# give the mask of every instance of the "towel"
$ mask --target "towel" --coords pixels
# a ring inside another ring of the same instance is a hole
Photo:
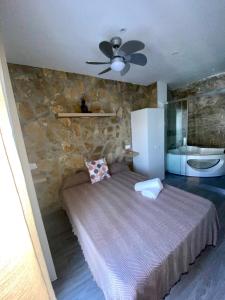
[[[136,183],[134,186],[135,191],[142,191],[146,189],[155,188],[156,188],[161,191],[163,188],[163,186],[161,180],[159,178],[156,178],[152,179]]]
[[[159,194],[163,188],[163,186],[161,180],[158,178],[154,178],[156,179],[146,180],[148,181],[139,182],[135,184],[134,189],[137,191],[141,191],[142,195],[151,199],[157,199],[157,198]]]
[[[142,191],[141,192],[142,195],[151,199],[156,200],[158,196],[162,189],[156,188],[148,188],[150,189],[146,189]]]

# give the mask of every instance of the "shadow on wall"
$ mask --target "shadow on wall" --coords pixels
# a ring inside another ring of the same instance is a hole
[[[156,106],[156,84],[148,87],[113,81],[100,79],[93,77],[45,69],[9,64],[9,69],[27,151],[30,163],[36,163],[38,168],[32,172],[34,176],[43,176],[48,180],[36,184],[36,191],[40,206],[43,213],[48,213],[60,207],[58,192],[63,178],[77,170],[84,168],[84,159],[95,159],[105,156],[108,162],[123,160],[123,146],[125,141],[130,143],[130,110]],[[92,112],[109,112],[116,111],[120,106],[123,110],[122,118],[111,117],[105,118],[70,118],[56,119],[55,114],[59,112],[80,112],[80,98],[85,95],[87,105]]]

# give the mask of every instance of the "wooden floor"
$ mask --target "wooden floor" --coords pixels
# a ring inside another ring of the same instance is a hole
[[[209,247],[196,259],[195,263],[191,266],[188,274],[182,276],[180,281],[171,289],[170,294],[164,299],[169,300],[225,300],[225,177],[213,178],[199,178],[179,176],[168,174],[165,181],[170,184],[207,198],[215,204],[218,211],[221,226],[218,244],[216,248]],[[44,220],[56,269],[58,280],[52,283],[58,300],[104,300],[103,294],[94,281],[80,248],[79,244],[73,234],[67,217],[63,211],[58,211]]]

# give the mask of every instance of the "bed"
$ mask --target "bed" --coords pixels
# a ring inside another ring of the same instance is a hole
[[[114,174],[111,178],[92,185],[88,182],[78,184],[62,189],[63,204],[72,225],[73,231],[77,236],[86,260],[96,282],[103,292],[106,299],[121,300],[147,299],[154,300],[163,299],[184,272],[188,271],[189,266],[207,245],[216,245],[218,226],[218,221],[216,209],[210,201],[171,186],[165,185],[157,200],[154,201],[144,197],[138,192],[134,192],[134,183],[145,179],[143,176],[126,170]]]

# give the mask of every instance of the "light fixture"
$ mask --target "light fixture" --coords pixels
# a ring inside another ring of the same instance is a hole
[[[122,57],[114,57],[112,60],[111,65],[111,69],[118,72],[122,70],[125,66],[125,65],[124,61]]]

